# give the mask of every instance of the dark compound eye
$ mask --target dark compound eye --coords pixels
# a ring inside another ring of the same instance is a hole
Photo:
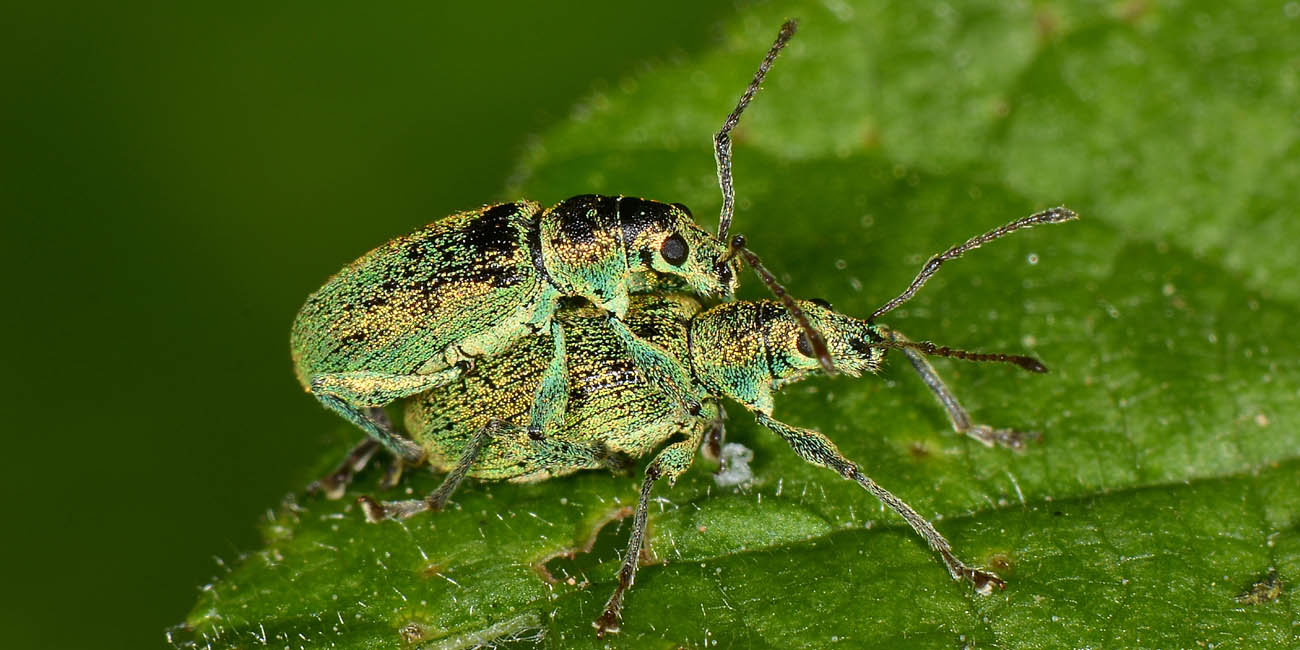
[[[683,237],[678,233],[674,233],[664,239],[660,252],[665,261],[674,266],[679,267],[688,259],[689,248]]]
[[[820,298],[814,298],[809,300],[811,302],[825,308],[829,310],[834,310],[830,302],[824,299]]]
[[[677,208],[693,219],[693,215],[691,211],[685,204],[681,203],[672,203],[671,205]]]
[[[806,357],[812,358],[814,355],[813,347],[806,333],[801,331],[796,341],[796,348],[800,354]]]

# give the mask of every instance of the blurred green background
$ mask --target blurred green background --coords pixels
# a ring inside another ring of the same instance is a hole
[[[3,388],[9,404],[7,492],[11,498],[3,544],[2,645],[10,648],[161,647],[164,627],[180,622],[196,600],[196,589],[257,543],[257,517],[305,482],[312,461],[337,440],[338,421],[300,391],[292,376],[287,347],[288,324],[304,298],[341,265],[391,237],[451,212],[498,199],[529,137],[566,116],[583,95],[635,72],[644,64],[717,47],[720,23],[736,5],[674,0],[632,9],[606,2],[571,11],[543,4],[387,3],[382,9],[346,3],[129,3],[13,4],[3,9],[3,179],[0,183],[9,282]]]

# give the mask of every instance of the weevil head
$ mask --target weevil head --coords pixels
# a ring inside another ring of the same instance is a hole
[[[739,260],[730,255],[728,247],[718,240],[716,236],[696,224],[690,211],[685,205],[678,203],[669,204],[623,196],[619,209],[619,220],[623,233],[629,268],[636,271],[653,271],[678,277],[687,283],[695,293],[708,296],[729,297],[734,293],[739,273]]]
[[[812,345],[796,319],[779,301],[764,300],[722,303],[696,316],[692,323],[690,355],[696,376],[709,390],[723,394],[753,409],[770,411],[771,391],[822,371]],[[865,321],[835,312],[823,301],[797,301],[813,328],[823,336],[836,367],[840,372],[853,376],[877,370],[884,353],[884,348],[871,346],[883,339],[877,327]]]
[[[727,297],[733,294],[738,277],[739,262],[717,238],[694,223],[691,213],[682,204],[669,204],[632,197],[584,195],[565,200],[543,213],[539,218],[536,245],[540,255],[534,262],[543,266],[551,280],[564,294],[588,299],[600,307],[621,315],[626,306],[630,273],[654,272],[675,278],[699,295]]]
[[[797,301],[812,328],[822,335],[837,371],[852,376],[858,376],[865,372],[875,372],[879,367],[885,349],[870,346],[883,340],[876,326],[865,321],[837,312],[824,300]],[[770,374],[777,386],[799,380],[822,369],[806,332],[800,326],[796,318],[779,303],[770,302],[768,309],[775,309],[777,314],[766,322]]]

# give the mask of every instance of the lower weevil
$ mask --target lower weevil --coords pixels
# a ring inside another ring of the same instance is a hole
[[[953,578],[969,581],[981,595],[1005,585],[997,575],[962,562],[934,526],[903,501],[876,483],[821,433],[775,420],[773,392],[823,370],[805,332],[785,305],[772,301],[725,302],[703,311],[693,297],[682,294],[634,295],[624,321],[639,336],[659,346],[691,369],[691,389],[702,406],[697,416],[686,416],[648,382],[628,357],[598,309],[563,309],[557,316],[566,327],[565,352],[568,358],[568,416],[553,436],[530,436],[527,413],[548,365],[550,343],[540,338],[529,339],[479,365],[459,382],[424,392],[407,402],[405,422],[434,470],[448,473],[438,489],[424,499],[384,502],[360,496],[367,519],[374,522],[442,509],[463,478],[532,482],[587,469],[628,467],[632,460],[660,449],[646,468],[631,535],[614,591],[596,625],[599,634],[619,631],[624,595],[633,583],[644,538],[649,498],[655,481],[666,477],[671,484],[692,465],[696,450],[709,439],[721,438],[723,397],[739,402],[765,427],[780,436],[805,461],[828,468],[861,486],[898,514],[938,553]],[[1020,228],[1075,219],[1074,212],[1056,207],[1013,222],[932,257],[905,291],[863,320],[832,311],[824,302],[806,301],[799,305],[815,329],[823,333],[835,366],[850,376],[878,370],[887,349],[900,349],[946,410],[955,430],[986,444],[1019,449],[1030,434],[974,423],[925,358],[927,354],[977,361],[1008,362],[1037,373],[1047,370],[1038,360],[1019,355],[975,353],[911,340],[874,320],[908,300],[944,262]],[[344,482],[369,459],[378,445],[367,439],[354,449],[337,480]]]

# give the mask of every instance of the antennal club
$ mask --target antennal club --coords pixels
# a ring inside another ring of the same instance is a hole
[[[1076,219],[1078,214],[1064,207],[1055,207],[1020,219],[980,235],[930,258],[905,291],[872,313],[867,322],[874,322],[875,319],[908,301],[938,270],[943,263],[960,257],[965,253],[987,243],[1018,230],[1041,224],[1059,223]]]
[[[737,125],[741,115],[758,91],[763,80],[779,53],[786,45],[795,33],[798,21],[788,20],[782,26],[775,41],[760,64],[752,80],[740,98],[736,106],[724,121],[723,126],[714,137],[715,157],[719,182],[723,197],[718,233],[719,241],[726,238],[734,212],[734,193],[731,156],[732,148],[730,133]]]

